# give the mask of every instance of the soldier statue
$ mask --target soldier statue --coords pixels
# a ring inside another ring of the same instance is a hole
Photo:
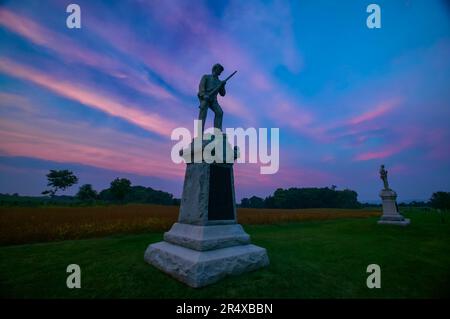
[[[386,170],[384,165],[381,165],[379,172],[380,173],[380,177],[382,180],[384,185],[384,189],[387,190],[389,190],[390,189],[388,183],[388,179],[387,174],[388,176],[388,171]]]
[[[198,97],[200,102],[199,109],[199,114],[198,118],[201,122],[202,126],[202,135],[204,131],[205,122],[208,108],[210,108],[214,113],[214,127],[222,132],[222,127],[223,113],[222,109],[217,100],[217,93],[224,97],[226,93],[225,86],[226,82],[238,71],[235,71],[227,78],[222,82],[219,78],[220,74],[224,71],[224,67],[220,64],[215,64],[212,68],[212,74],[208,75],[203,75],[200,82],[199,86]]]

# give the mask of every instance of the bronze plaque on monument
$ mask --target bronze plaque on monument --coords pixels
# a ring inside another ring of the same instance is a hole
[[[210,165],[210,186],[208,208],[208,220],[233,220],[234,218],[232,187],[232,181],[231,179],[232,169],[230,165]]]

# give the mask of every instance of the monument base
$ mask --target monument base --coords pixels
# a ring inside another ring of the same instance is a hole
[[[406,226],[410,224],[410,220],[403,217],[398,211],[396,200],[397,196],[396,192],[390,189],[384,189],[380,192],[380,196],[382,200],[383,212],[382,216],[378,222],[378,224],[386,224],[395,225]]]
[[[384,220],[382,217],[378,222],[378,224],[386,224],[395,225],[406,226],[410,224],[410,219],[403,218],[402,220]]]
[[[178,221],[164,235],[164,241],[149,245],[144,254],[145,261],[182,282],[194,288],[201,287],[211,284],[229,275],[236,275],[270,265],[266,249],[251,244],[250,237],[244,230],[241,225],[237,224],[235,198],[233,164],[238,154],[238,149],[232,148],[225,134],[208,143],[192,143],[188,148],[183,150],[182,155],[186,160],[191,159],[201,158],[207,146],[211,154],[214,153],[215,161],[187,162],[185,177]],[[224,164],[222,159],[228,159]]]
[[[267,254],[266,249],[250,244],[236,246],[204,251],[199,251],[166,242],[159,242],[148,246],[144,256],[145,261],[190,286],[196,288],[205,286],[218,281],[228,275],[236,275],[263,267],[269,265],[269,260]]]

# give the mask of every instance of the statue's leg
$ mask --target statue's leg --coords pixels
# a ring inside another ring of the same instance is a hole
[[[203,135],[205,124],[207,113],[208,108],[208,104],[206,102],[202,101],[199,107],[199,113],[198,120],[202,121],[201,122],[202,128],[202,132],[201,130],[202,135]]]
[[[215,114],[214,119],[214,127],[222,131],[222,127],[223,113],[222,109],[216,100],[215,102],[213,102],[211,106],[210,106],[214,113]]]

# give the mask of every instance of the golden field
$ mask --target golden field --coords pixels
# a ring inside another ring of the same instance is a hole
[[[134,233],[149,231],[167,231],[173,223],[177,220],[179,207],[144,204],[96,206],[88,207],[0,207],[0,245],[19,244],[94,237],[100,237],[111,234]],[[371,217],[380,215],[380,211],[364,209],[254,209],[238,208],[238,223],[247,224],[268,224],[294,221],[323,220],[343,218]]]

